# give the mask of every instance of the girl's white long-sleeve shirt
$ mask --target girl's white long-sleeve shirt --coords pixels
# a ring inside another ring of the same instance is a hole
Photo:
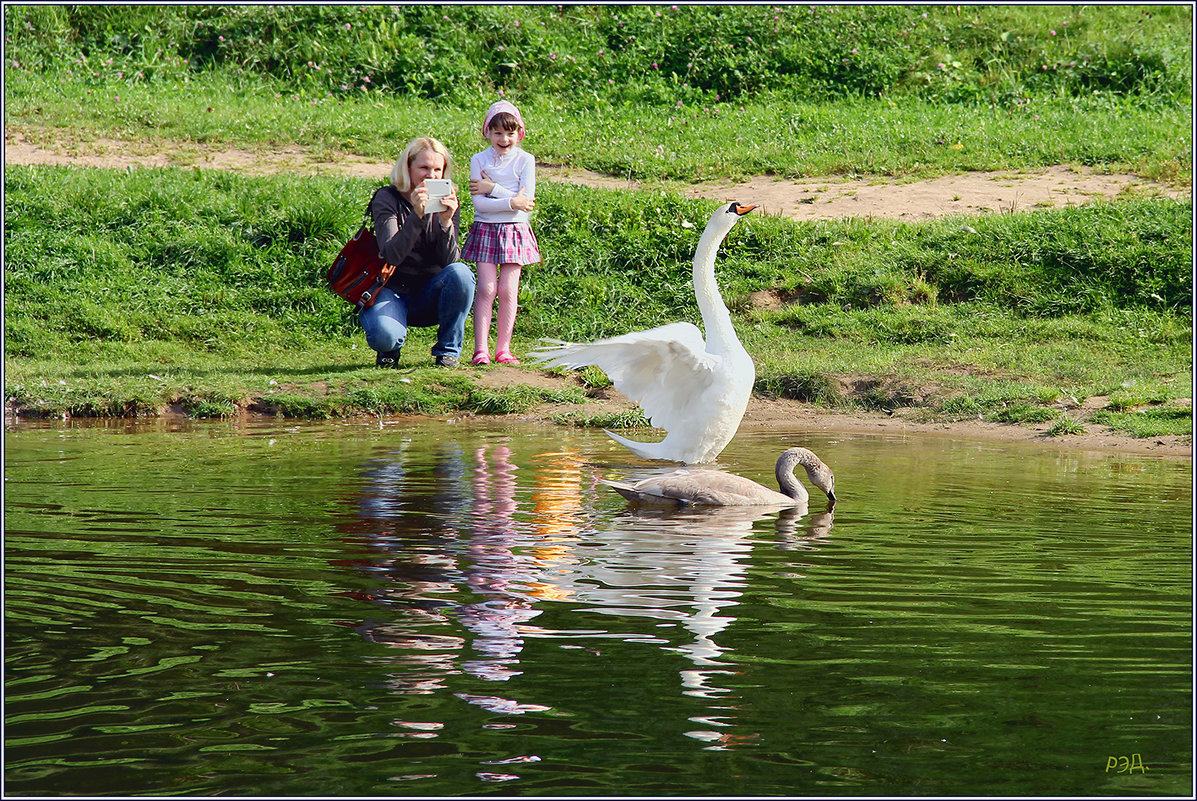
[[[510,199],[516,196],[523,187],[525,197],[535,197],[536,184],[534,156],[516,146],[505,156],[501,156],[491,147],[472,156],[470,162],[470,180],[479,180],[485,178],[496,184],[488,195],[471,194],[475,212],[474,221],[488,223],[529,222],[530,216],[528,212],[511,208]]]

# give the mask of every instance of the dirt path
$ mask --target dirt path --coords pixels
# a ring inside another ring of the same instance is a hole
[[[892,180],[787,180],[759,177],[740,183],[708,183],[670,186],[688,197],[759,203],[762,211],[801,220],[867,217],[919,220],[951,215],[1066,207],[1132,192],[1183,198],[1191,193],[1126,174],[1106,174],[1084,169],[1059,166],[1033,172],[974,172],[925,181],[900,183]],[[166,146],[101,138],[85,142],[32,142],[22,131],[5,129],[5,164],[85,166],[120,169],[144,167],[194,166],[256,174],[287,172],[302,175],[338,174],[381,179],[392,165],[344,153],[331,162],[295,146],[267,152],[203,147],[182,143]],[[1193,446],[1182,437],[1137,439],[1123,435],[1091,432],[1052,438],[1043,436],[1048,424],[1035,427],[970,421],[928,424],[906,419],[907,409],[893,414],[831,414],[797,401],[753,397],[742,424],[745,428],[802,427],[813,430],[911,435],[946,434],[964,439],[1035,443],[1048,448],[1077,449],[1191,459]],[[480,373],[480,383],[497,387],[523,383],[563,386],[575,382],[572,377],[494,366]],[[538,164],[538,176],[544,180],[614,189],[641,188],[640,184],[580,170]],[[611,391],[583,406],[541,407],[523,418],[543,421],[560,412],[588,416],[632,407],[620,394]],[[1086,407],[1067,411],[1082,420],[1102,399],[1087,399]]]
[[[1132,192],[1182,198],[1192,192],[1141,179],[1131,174],[1101,173],[1087,168],[1055,166],[1041,170],[1017,172],[972,172],[916,182],[900,182],[890,179],[851,180],[839,178],[791,180],[764,176],[737,183],[664,184],[689,197],[760,204],[763,212],[801,220],[867,217],[919,220],[951,215],[1066,207]],[[264,152],[235,149],[218,149],[181,143],[166,146],[101,138],[85,142],[33,142],[22,131],[5,129],[5,163],[89,166],[109,168],[188,166],[239,171],[250,174],[272,174],[284,171],[302,175],[338,174],[379,179],[389,173],[391,164],[344,153],[331,161],[295,146]],[[539,179],[613,189],[641,188],[641,184],[581,170],[538,164]]]

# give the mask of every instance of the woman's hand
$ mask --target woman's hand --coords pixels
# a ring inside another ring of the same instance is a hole
[[[413,188],[411,192],[410,199],[415,215],[421,218],[424,216],[426,206],[429,196],[428,190],[423,181],[419,185]]]
[[[443,197],[441,201],[445,208],[445,210],[439,213],[439,221],[443,230],[448,231],[452,229],[454,215],[459,207],[459,200],[457,194],[457,186],[453,185],[451,194]]]
[[[520,211],[529,212],[533,210],[535,205],[535,198],[524,196],[525,188],[522,186],[516,196],[509,199],[510,206],[513,210]]]

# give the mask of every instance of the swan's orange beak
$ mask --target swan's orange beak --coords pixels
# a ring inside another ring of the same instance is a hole
[[[757,204],[748,205],[737,203],[732,203],[732,210],[738,215],[742,216],[757,208]]]

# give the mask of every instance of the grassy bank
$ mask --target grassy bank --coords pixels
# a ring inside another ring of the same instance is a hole
[[[12,167],[6,171],[6,399],[25,415],[153,415],[172,405],[195,416],[228,415],[242,408],[298,417],[470,410],[485,413],[519,411],[541,401],[582,401],[581,390],[482,389],[474,371],[438,371],[428,366],[432,332],[416,328],[399,372],[377,371],[351,309],[322,286],[322,272],[356,224],[371,183],[359,179],[257,177],[175,168],[132,171]],[[1108,395],[1112,402],[1104,424],[1141,434],[1188,432],[1192,418],[1169,401],[1190,396],[1191,203],[1146,199],[1068,209],[911,223],[864,221],[801,223],[773,217],[750,217],[733,231],[720,255],[719,277],[742,337],[758,365],[757,391],[842,409],[918,407],[929,417],[982,417],[1009,422],[1041,422],[1067,402]],[[698,316],[689,282],[690,258],[711,204],[664,192],[643,192],[634,203],[610,191],[546,183],[538,207],[538,234],[548,259],[525,275],[516,335],[517,350],[525,351],[543,336],[586,339]],[[758,303],[764,289],[781,304]]]
[[[76,144],[113,137],[151,151],[161,142],[201,147],[308,148],[335,159],[349,153],[386,162],[415,134],[435,134],[464,162],[480,145],[479,116],[499,94],[519,102],[530,124],[526,147],[540,159],[643,180],[655,189],[631,194],[544,183],[535,221],[547,262],[525,273],[515,345],[524,352],[542,336],[587,339],[682,319],[697,320],[688,265],[709,206],[669,192],[670,182],[764,174],[922,177],[971,169],[1016,170],[1066,162],[1122,170],[1181,186],[1192,183],[1191,8],[1182,6],[98,6],[6,6],[5,127],[32,140]],[[431,331],[416,329],[399,372],[376,371],[352,311],[322,287],[323,269],[356,225],[372,185],[357,179],[240,176],[190,168],[122,172],[11,167],[5,172],[5,394],[10,408],[42,415],[145,415],[173,407],[195,416],[227,415],[246,408],[296,417],[451,411],[503,412],[582,399],[581,389],[483,389],[469,372],[427,368]],[[844,409],[913,407],[929,417],[1074,424],[1059,409],[1108,398],[1099,423],[1140,435],[1191,431],[1191,380],[1191,204],[1131,197],[1085,207],[908,224],[868,220],[804,223],[755,216],[736,228],[720,255],[720,282],[758,369],[757,391]]]

